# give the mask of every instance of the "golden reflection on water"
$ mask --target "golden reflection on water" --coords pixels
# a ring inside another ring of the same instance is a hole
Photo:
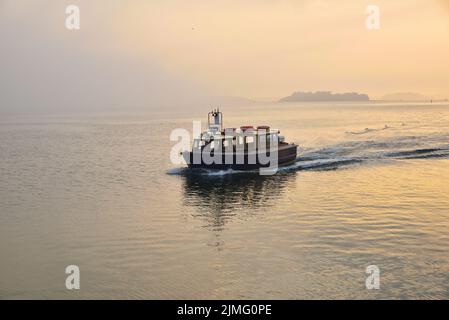
[[[304,106],[295,104],[252,107],[226,110],[226,125],[265,124],[280,128],[287,140],[297,142],[301,147],[298,162],[274,176],[234,173],[195,175],[184,173],[166,174],[173,166],[168,160],[171,144],[159,137],[168,137],[173,128],[188,128],[196,114],[177,119],[153,118],[152,114],[134,120],[80,119],[69,123],[43,120],[1,125],[0,156],[0,253],[0,298],[74,298],[64,287],[64,267],[70,264],[79,264],[83,288],[75,298],[330,298],[449,298],[449,257],[446,250],[449,239],[449,201],[447,182],[449,175],[449,113],[446,105],[415,105],[349,104],[333,106],[314,104]],[[365,268],[373,263],[381,269],[381,290],[371,291],[365,289]]]

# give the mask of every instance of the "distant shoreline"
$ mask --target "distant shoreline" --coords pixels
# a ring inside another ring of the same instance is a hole
[[[273,101],[270,102],[274,103],[292,103],[296,102],[313,103],[334,102],[356,102],[377,103],[440,103],[449,102],[449,99],[427,100],[391,100],[375,99],[371,99],[366,101],[362,101],[352,100],[353,101],[345,100],[327,100],[305,101],[279,101],[281,100]]]
[[[359,102],[362,101],[366,102],[371,100],[367,94],[361,94],[356,92],[342,93],[333,93],[330,91],[305,92],[299,92],[301,91],[293,93],[289,96],[281,98],[278,102],[340,102],[346,102],[355,101]]]
[[[281,103],[290,102],[368,102],[395,103],[393,102],[402,103],[440,103],[449,102],[449,99],[445,98],[433,99],[429,96],[425,96],[417,93],[404,93],[388,94],[377,99],[371,99],[367,94],[354,92],[338,93],[334,93],[330,91],[302,92],[298,91],[293,93],[289,96],[283,97],[276,101]]]

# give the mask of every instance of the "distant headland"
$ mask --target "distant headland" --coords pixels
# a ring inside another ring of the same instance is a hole
[[[280,99],[279,101],[282,102],[309,101],[370,101],[368,94],[362,94],[354,92],[348,93],[335,93],[335,94],[330,91],[305,92],[299,92],[295,92],[291,95]]]

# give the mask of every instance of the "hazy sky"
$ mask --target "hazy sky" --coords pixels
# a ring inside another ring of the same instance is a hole
[[[435,97],[449,97],[449,0],[347,0],[343,1],[307,0],[156,0],[74,0],[66,1],[44,0],[0,0],[0,108],[16,109],[73,107],[88,108],[100,105],[107,107],[173,105],[181,102],[202,100],[201,96],[216,95],[242,96],[251,98],[280,97],[297,90],[359,91],[377,97],[394,92],[418,92]],[[71,32],[65,28],[65,6],[69,4],[78,4],[81,11],[81,30]],[[365,7],[370,4],[378,5],[381,13],[381,30],[368,31],[365,26]]]

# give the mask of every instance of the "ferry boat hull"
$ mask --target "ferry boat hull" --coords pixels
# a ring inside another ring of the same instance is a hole
[[[232,161],[230,161],[231,155],[226,156],[223,152],[221,156],[221,163],[205,163],[199,154],[198,157],[194,157],[194,153],[190,151],[184,151],[183,156],[189,168],[198,169],[229,170],[227,169],[238,170],[255,170],[266,167],[270,167],[270,164],[256,156],[255,162],[253,157],[249,158],[248,154],[244,154],[243,157],[239,157],[236,153],[232,154]],[[284,145],[280,145],[277,150],[278,154],[277,161],[277,166],[284,166],[295,162],[297,157],[297,145],[293,144],[286,144]],[[194,158],[202,159],[200,163],[195,163]],[[237,158],[241,159],[243,158],[243,161],[237,162]]]

